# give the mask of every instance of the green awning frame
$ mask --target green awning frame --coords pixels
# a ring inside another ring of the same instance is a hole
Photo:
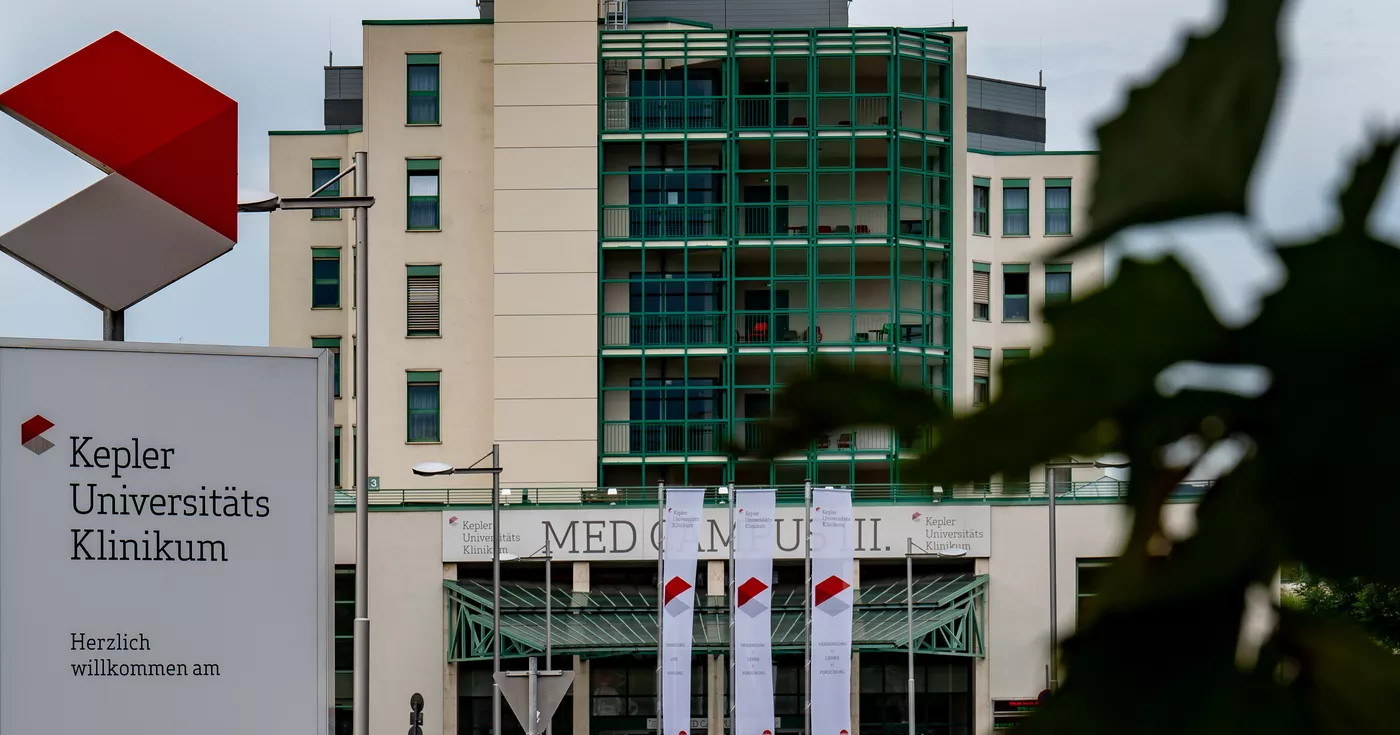
[[[555,654],[593,658],[631,654],[655,654],[657,644],[655,591],[640,589],[584,593],[556,589],[553,594],[552,649]],[[983,657],[987,575],[928,575],[915,580],[914,629],[915,653]],[[448,662],[490,660],[492,635],[491,593],[489,584],[472,581],[443,580],[443,588],[449,614]],[[856,590],[852,643],[855,651],[905,651],[908,637],[905,584],[893,583]],[[513,583],[501,589],[502,658],[535,656],[543,654],[545,633],[544,596],[542,586]],[[728,654],[729,617],[725,597],[698,597],[694,626],[694,653]],[[773,649],[775,653],[801,653],[805,628],[802,590],[776,593],[773,600]]]

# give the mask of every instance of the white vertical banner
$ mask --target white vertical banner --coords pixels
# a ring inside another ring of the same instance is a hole
[[[702,522],[704,489],[667,488],[665,500],[664,552],[663,556],[662,657],[661,703],[664,735],[687,735],[691,727],[691,682],[695,581],[699,552],[699,532]]]
[[[774,713],[771,612],[772,604],[772,571],[776,542],[775,517],[775,490],[770,489],[737,490],[733,500],[736,509],[733,547],[734,615],[732,656],[735,664],[735,711],[732,735],[772,735],[775,720]]]
[[[853,610],[854,535],[851,492],[847,489],[813,489],[811,541],[812,546],[811,629],[810,709],[813,735],[848,735],[851,727],[851,661]]]

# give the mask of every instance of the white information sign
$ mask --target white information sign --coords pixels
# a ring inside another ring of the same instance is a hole
[[[314,351],[0,340],[0,733],[108,733],[112,735],[303,735],[329,732],[331,650],[329,361]]]
[[[551,509],[543,504],[530,509],[502,509],[501,551],[526,557],[542,550],[548,540],[555,560],[656,560],[659,535],[656,507],[634,506],[567,507]],[[953,548],[967,549],[967,557],[991,557],[991,515],[989,506],[936,503],[916,505],[855,505],[853,521],[855,558],[903,559],[908,548],[920,553]],[[491,510],[444,510],[442,514],[444,562],[490,561],[492,549]],[[728,508],[706,506],[699,534],[699,559],[727,559],[730,532]],[[801,532],[805,509],[801,506],[781,505],[775,510],[776,559],[802,559]]]

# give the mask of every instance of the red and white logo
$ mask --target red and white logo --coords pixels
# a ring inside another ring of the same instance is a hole
[[[837,576],[833,575],[816,584],[813,591],[814,597],[813,603],[816,608],[826,614],[835,616],[844,612],[851,606],[840,595],[850,588],[850,584]]]
[[[750,617],[754,617],[766,611],[768,608],[759,597],[770,587],[753,576],[738,586],[736,598],[737,607]]]
[[[52,422],[41,415],[35,415],[21,425],[21,441],[22,445],[38,456],[53,448],[54,444],[45,438],[43,434],[55,426]]]
[[[690,609],[690,604],[683,594],[692,589],[692,585],[683,578],[676,576],[669,580],[665,585],[663,606],[671,616],[679,615]]]
[[[457,524],[459,519],[457,516],[453,516],[448,519],[449,526],[454,526],[454,528]]]
[[[0,109],[109,175],[0,237],[1,249],[98,307],[121,311],[230,250],[237,239],[237,106],[233,100],[121,33],[112,32],[0,95]]]

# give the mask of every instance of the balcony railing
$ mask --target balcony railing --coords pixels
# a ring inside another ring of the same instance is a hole
[[[777,97],[743,98],[736,100],[734,127],[744,129],[795,128],[810,128],[810,100],[805,96],[800,97]]]
[[[885,96],[841,96],[818,98],[818,123],[819,127],[873,128],[890,126],[889,109],[889,99]]]
[[[903,335],[887,310],[843,310],[837,311],[822,311],[815,314],[821,341],[830,344],[892,344]]]
[[[810,332],[811,317],[805,308],[801,310],[747,311],[735,312],[736,344],[752,345],[806,344],[817,338]]]
[[[715,312],[710,313],[654,314],[603,314],[603,345],[607,347],[707,346],[720,346],[728,344],[728,314]]]
[[[703,204],[677,204],[673,205],[632,205],[603,207],[603,240],[618,240],[659,239],[666,240],[722,238],[727,234],[725,205]]]
[[[615,421],[605,421],[603,427],[602,454],[609,456],[650,455],[725,454],[728,450],[728,422],[721,420],[702,420],[673,421],[659,420]]]
[[[889,234],[889,206],[881,204],[844,204],[818,206],[817,217],[817,237],[846,237],[885,236]]]
[[[912,484],[861,484],[850,486],[855,504],[926,503],[987,504],[1044,504],[1047,499],[1045,482],[1012,485],[986,484],[936,487]],[[551,505],[559,507],[602,505],[630,505],[655,507],[658,500],[658,487],[648,486],[511,488],[511,494],[502,498],[505,510]],[[367,492],[370,505],[437,510],[446,507],[491,507],[491,491],[485,488],[454,488],[450,489],[384,489]],[[1077,482],[1057,486],[1056,501],[1075,504],[1126,502],[1127,482],[1105,477],[1094,481]],[[1169,497],[1172,502],[1196,502],[1208,492],[1213,483],[1201,481],[1180,484]],[[782,505],[801,505],[804,501],[804,486],[763,484],[777,490],[778,503]],[[354,510],[355,490],[336,490],[335,505],[338,511],[349,512]],[[705,504],[717,506],[729,498],[709,487]]]
[[[691,131],[713,131],[726,129],[725,107],[727,100],[722,98],[627,98],[603,100],[603,116],[604,132]]]

